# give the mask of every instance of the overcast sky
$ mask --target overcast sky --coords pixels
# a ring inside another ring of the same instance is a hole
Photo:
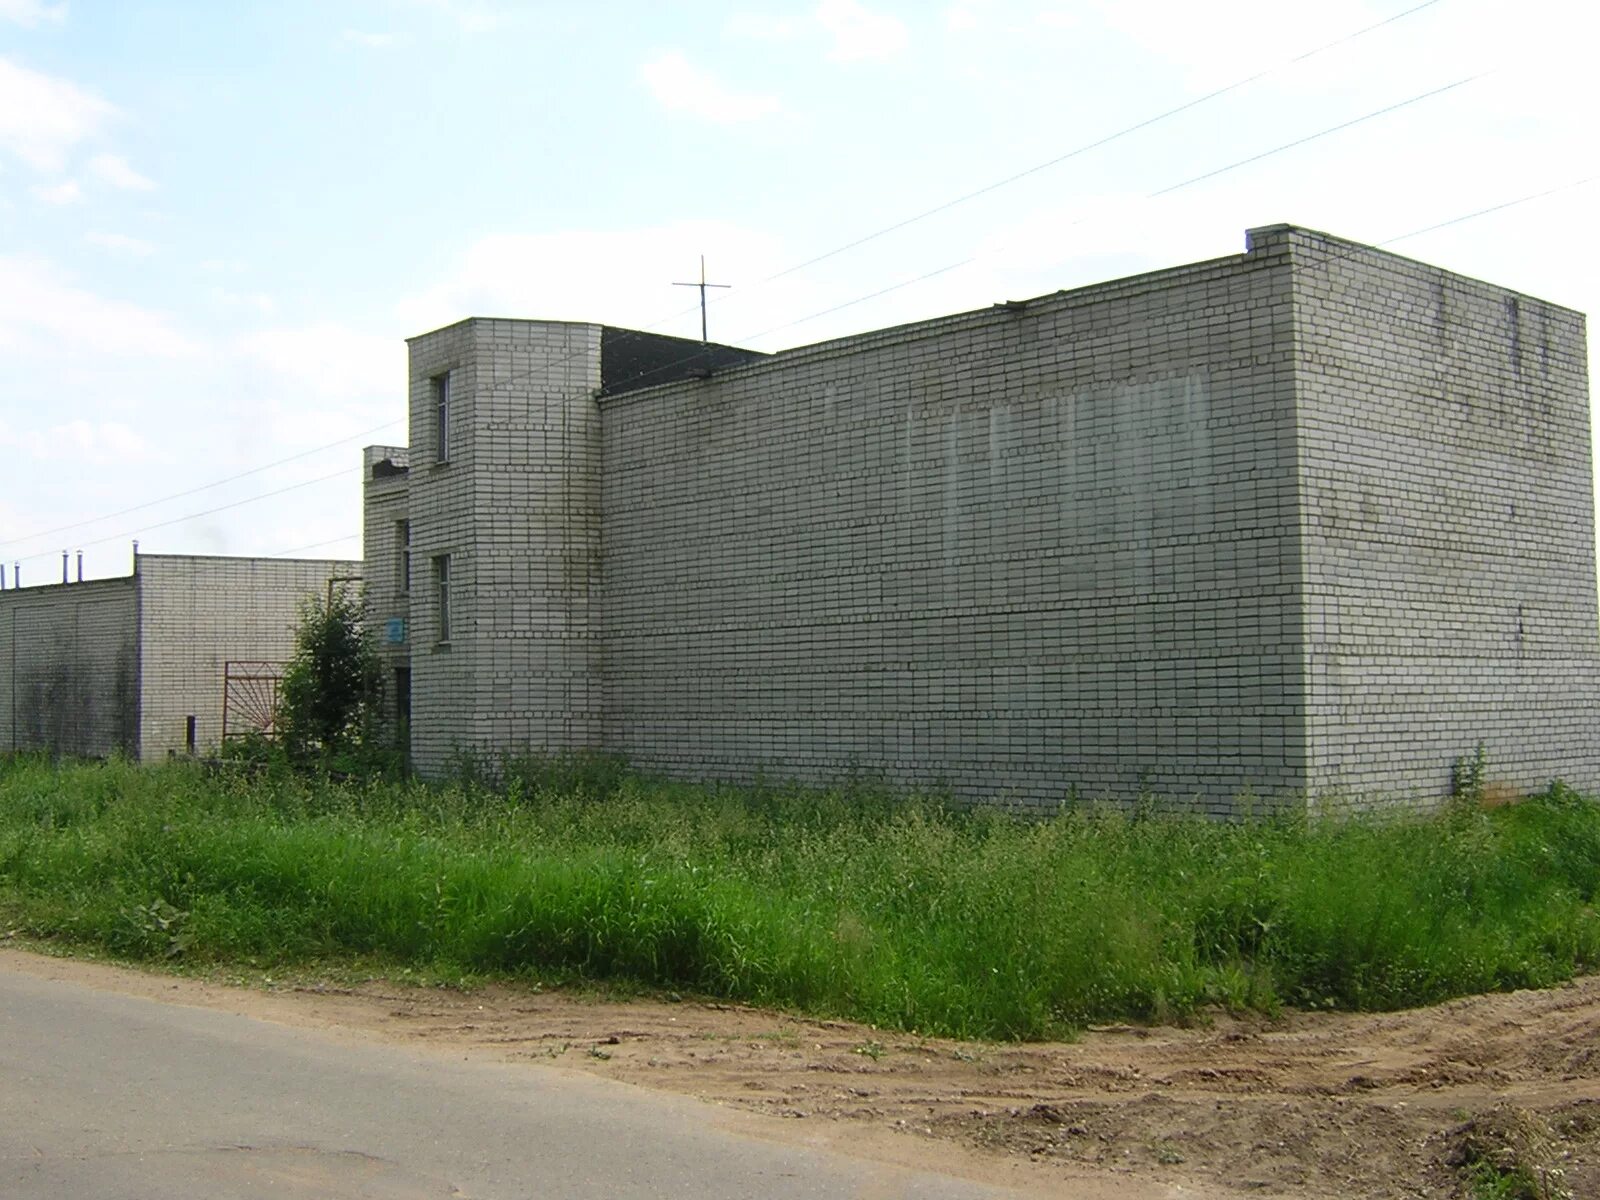
[[[582,4],[477,0],[0,0],[0,561],[22,560],[25,585],[60,579],[60,550],[84,549],[90,576],[127,573],[130,538],[151,552],[360,556],[359,447],[406,440],[404,337],[471,315],[595,320],[697,336],[691,280],[704,253],[712,280],[734,285],[710,309],[713,338],[771,350],[1242,250],[1246,227],[1289,221],[1365,241],[1587,312],[1600,308],[1596,221],[1600,151],[1595,18],[1576,0],[1142,3],[1138,0],[744,0],[733,4],[595,0]],[[1508,207],[1417,236],[1403,235],[1500,205]],[[994,183],[980,195],[890,229]]]

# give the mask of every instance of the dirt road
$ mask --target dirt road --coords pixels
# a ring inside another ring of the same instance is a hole
[[[1463,1196],[1466,1171],[1525,1169],[1554,1196],[1600,1197],[1600,976],[1550,991],[1476,997],[1429,1009],[1382,1015],[1288,1014],[1279,1019],[1217,1017],[1200,1028],[1100,1028],[1069,1044],[996,1045],[920,1038],[853,1025],[704,1002],[604,1002],[502,986],[460,992],[375,981],[348,987],[299,982],[247,989],[0,949],[0,963],[43,976],[369,1038],[436,1045],[506,1060],[574,1069],[776,1117],[794,1138],[1034,1188],[1051,1182],[1082,1195],[1378,1197]]]

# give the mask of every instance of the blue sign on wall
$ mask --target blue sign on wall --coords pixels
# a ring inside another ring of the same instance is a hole
[[[406,640],[406,620],[402,618],[391,618],[386,621],[385,639],[388,644],[403,644]]]

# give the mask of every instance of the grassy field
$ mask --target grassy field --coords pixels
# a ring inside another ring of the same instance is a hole
[[[618,770],[509,788],[331,785],[290,777],[228,777],[194,766],[60,765],[20,759],[0,765],[0,928],[129,957],[290,969],[341,960],[466,976],[617,980],[949,1035],[994,1038],[1056,1037],[1088,1022],[1179,1018],[1204,1006],[1394,1008],[1485,990],[1548,985],[1600,965],[1600,804],[1562,788],[1492,812],[1463,807],[1429,820],[1212,824],[1190,819],[1074,813],[1036,824],[867,793],[693,787],[647,781]]]

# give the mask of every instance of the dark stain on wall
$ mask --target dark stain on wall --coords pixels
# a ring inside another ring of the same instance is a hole
[[[133,582],[132,578],[31,589],[0,595],[0,623],[9,646],[0,665],[11,677],[5,690],[11,716],[0,733],[11,749],[44,751],[56,755],[97,757],[136,752],[138,715],[134,629]]]

